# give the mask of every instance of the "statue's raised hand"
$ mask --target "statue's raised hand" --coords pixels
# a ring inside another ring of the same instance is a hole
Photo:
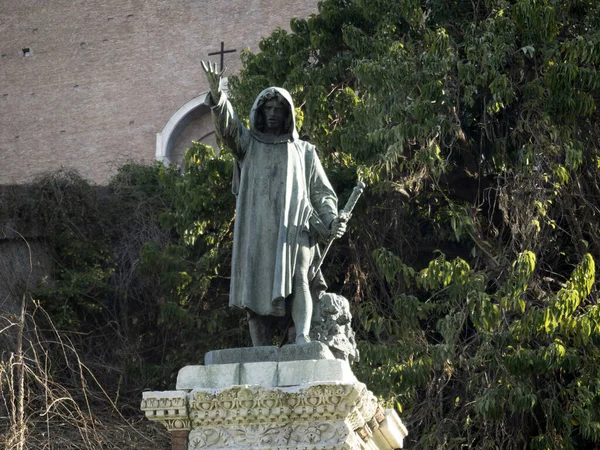
[[[210,61],[201,61],[202,67],[205,73],[210,88],[210,92],[214,102],[218,102],[221,94],[221,80],[224,70],[218,72],[217,64]]]

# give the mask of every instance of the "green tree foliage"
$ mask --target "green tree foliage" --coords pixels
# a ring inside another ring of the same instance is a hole
[[[119,390],[136,392],[143,388],[171,388],[177,371],[183,366],[200,362],[205,352],[219,348],[247,346],[248,342],[244,316],[228,308],[229,270],[235,199],[231,192],[232,156],[225,154],[217,156],[212,148],[196,143],[186,153],[185,171],[157,163],[151,166],[129,163],[120,168],[107,188],[93,187],[74,172],[62,171],[45,176],[29,188],[31,193],[26,202],[16,202],[3,208],[2,215],[20,217],[23,223],[37,225],[54,262],[52,272],[31,293],[34,303],[42,307],[60,332],[67,333],[83,360],[95,366],[101,360],[96,377]]]
[[[168,355],[168,362],[163,358],[156,360],[155,368],[163,376],[173,373],[186,364],[201,362],[204,352],[214,349],[245,346],[249,345],[244,316],[228,307],[229,279],[235,198],[230,190],[233,170],[233,157],[226,153],[217,156],[213,148],[195,142],[186,152],[184,173],[173,175],[173,169],[161,168],[158,184],[171,203],[159,213],[158,220],[162,227],[170,232],[172,238],[166,242],[148,242],[143,246],[140,270],[144,277],[150,277],[158,282],[160,295],[157,320],[159,339],[163,344]],[[148,369],[147,360],[143,370]],[[156,333],[151,330],[145,330],[151,334]]]
[[[160,295],[156,280],[143,276],[139,270],[140,249],[147,242],[168,242],[170,236],[158,227],[157,217],[168,205],[169,199],[158,182],[159,176],[176,177],[178,171],[157,165],[149,167],[128,164],[121,168],[109,188],[92,186],[73,171],[61,171],[46,175],[26,189],[31,193],[25,202],[7,205],[6,216],[20,217],[23,223],[35,226],[53,261],[52,270],[30,294],[34,304],[44,309],[48,315],[48,323],[37,323],[42,329],[54,327],[72,343],[73,348],[87,364],[95,368],[96,377],[117,390],[124,386],[126,391],[140,381],[152,384],[157,382],[151,375],[138,374],[142,361],[165,359],[160,351],[161,345],[143,334],[145,330],[156,330],[157,307]],[[59,371],[53,374],[57,383],[64,382]],[[135,373],[133,378],[127,376],[128,371]]]
[[[231,190],[233,159],[228,153],[217,155],[211,147],[195,143],[186,152],[183,170],[158,164],[150,167],[134,164],[122,167],[110,183],[115,202],[122,204],[120,212],[125,218],[145,204],[149,206],[146,224],[140,224],[140,229],[156,227],[162,234],[141,237],[134,247],[137,259],[132,277],[139,283],[150,288],[135,306],[140,312],[130,314],[129,320],[135,322],[130,333],[135,339],[140,357],[136,365],[129,365],[131,378],[137,382],[145,380],[147,385],[165,388],[172,387],[176,373],[182,366],[201,362],[205,352],[215,349],[249,345],[244,316],[228,308],[229,272],[235,203]],[[130,282],[125,287],[129,292],[132,286]]]
[[[329,262],[329,277],[352,299],[363,359],[355,370],[370,387],[402,412],[411,432],[409,448],[554,449],[597,448],[600,441],[600,322],[594,261],[600,259],[599,234],[600,123],[597,108],[600,92],[600,3],[588,0],[483,0],[451,2],[439,0],[322,0],[319,13],[306,20],[292,20],[292,33],[279,29],[261,42],[259,54],[245,53],[242,75],[229,81],[238,111],[248,111],[255,96],[267,85],[285,86],[295,98],[302,135],[316,144],[336,188],[343,198],[359,176],[370,186],[351,223],[351,230]]]
[[[97,320],[106,310],[107,303],[101,299],[111,296],[115,291],[109,282],[114,270],[114,262],[109,243],[105,238],[109,220],[107,212],[94,189],[76,173],[71,171],[61,171],[41,178],[35,189],[28,213],[33,215],[43,230],[49,247],[56,264],[52,279],[41,285],[36,291],[36,297],[54,318],[58,328],[66,330],[77,330],[85,333],[102,324],[104,320]],[[58,298],[63,301],[51,301]]]

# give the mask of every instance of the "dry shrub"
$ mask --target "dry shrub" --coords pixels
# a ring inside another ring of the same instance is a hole
[[[19,314],[0,313],[0,335],[16,330],[16,341],[14,347],[5,349],[0,360],[0,419],[0,442],[6,450],[45,449],[123,449],[127,448],[146,449],[165,448],[168,444],[168,435],[164,429],[141,419],[139,415],[128,420],[121,413],[117,405],[97,379],[92,371],[81,359],[70,337],[55,328],[51,319],[44,309],[27,295],[23,295]]]

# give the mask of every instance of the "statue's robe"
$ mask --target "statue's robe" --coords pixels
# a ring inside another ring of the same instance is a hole
[[[316,253],[315,225],[319,224],[327,231],[337,214],[337,197],[326,176],[313,145],[298,138],[295,126],[293,102],[288,92],[279,88],[268,88],[258,96],[250,113],[250,130],[243,126],[224,93],[216,104],[209,98],[217,134],[237,159],[236,176],[234,176],[233,192],[237,196],[233,246],[230,298],[230,305],[251,310],[260,315],[285,316],[285,298],[291,294],[296,261],[302,233],[308,233],[312,254]],[[257,130],[258,107],[276,90],[287,101],[290,113],[289,126],[285,133],[279,136],[266,135]]]

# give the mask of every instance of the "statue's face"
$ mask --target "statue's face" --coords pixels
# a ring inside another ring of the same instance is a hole
[[[262,108],[262,113],[264,117],[264,133],[267,134],[279,135],[284,132],[283,128],[286,120],[287,110],[284,104],[276,97],[265,102]]]

